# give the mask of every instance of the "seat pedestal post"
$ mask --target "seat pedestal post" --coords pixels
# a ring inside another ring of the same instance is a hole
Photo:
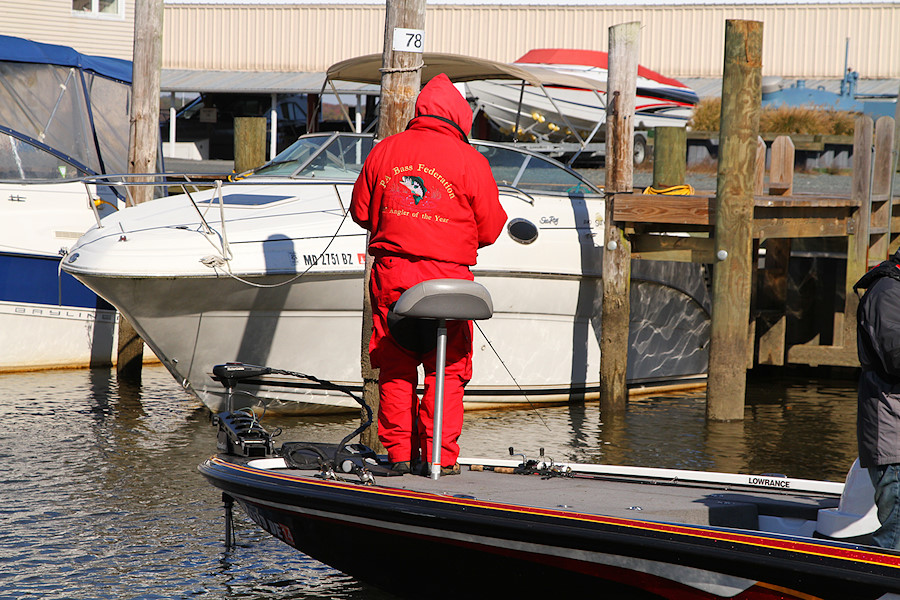
[[[441,455],[443,431],[443,409],[446,359],[447,349],[447,320],[467,320],[488,319],[493,315],[493,305],[489,292],[481,285],[473,281],[460,279],[435,279],[421,282],[403,292],[391,311],[402,317],[438,320],[435,365],[435,388],[432,427],[432,453],[429,476],[434,480],[439,479],[441,474]]]
[[[432,445],[431,479],[436,480],[440,479],[441,469],[442,432],[443,424],[443,406],[447,336],[447,324],[446,319],[439,319],[437,331],[436,365],[436,373],[434,407]]]

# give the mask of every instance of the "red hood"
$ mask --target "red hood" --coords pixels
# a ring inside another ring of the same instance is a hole
[[[445,74],[441,73],[433,78],[423,87],[416,100],[415,113],[416,117],[430,115],[444,118],[455,122],[467,136],[471,131],[473,115],[469,104]]]

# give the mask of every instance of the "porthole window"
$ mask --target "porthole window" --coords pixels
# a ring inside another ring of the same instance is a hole
[[[538,227],[531,222],[525,219],[518,218],[510,221],[507,226],[508,233],[512,239],[521,244],[531,244],[538,238]]]

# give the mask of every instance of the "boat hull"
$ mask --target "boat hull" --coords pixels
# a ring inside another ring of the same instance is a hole
[[[285,284],[280,287],[257,287],[227,276],[208,278],[122,278],[79,275],[91,288],[117,305],[178,381],[195,394],[215,413],[226,408],[224,386],[211,377],[214,364],[242,362],[309,374],[360,391],[360,344],[362,327],[363,269],[350,271],[308,274],[293,281],[282,275],[249,279],[255,285]],[[492,319],[479,323],[475,331],[473,380],[466,388],[467,409],[578,401],[599,397],[601,278],[476,271],[476,279],[490,290],[496,311]],[[634,261],[628,380],[633,385],[673,384],[701,386],[708,361],[708,298],[696,265]],[[358,404],[347,396],[295,378],[268,376],[264,380],[247,382],[250,394],[237,399],[235,406],[265,404],[266,410],[282,414],[307,414],[358,411]]]
[[[285,470],[264,471],[239,458],[220,455],[199,466],[210,483],[238,502],[256,523],[289,545],[359,579],[405,596],[458,597],[478,584],[479,596],[522,594],[526,597],[540,597],[537,592],[568,598],[602,589],[613,597],[644,598],[842,598],[875,599],[900,589],[898,556],[850,544],[722,527],[713,527],[589,514],[568,507],[538,508],[533,502],[511,503],[475,499],[486,491],[476,482],[469,487],[471,494],[447,494],[440,489],[466,489],[460,481],[437,484],[432,492],[318,479]],[[526,478],[513,481],[511,490],[533,488]],[[384,548],[390,553],[386,560],[373,557]]]
[[[54,257],[29,254],[13,254],[0,252],[0,372],[112,365],[115,358],[117,315],[112,307],[68,274],[59,272],[59,256]]]
[[[113,213],[115,198],[105,193],[107,200],[94,213],[89,200],[89,191],[80,180],[41,183],[0,181],[0,195],[10,201],[0,203],[0,372],[112,365],[115,357],[117,318],[114,308],[66,272],[60,272],[60,260],[70,246],[102,216]],[[6,144],[6,139],[0,135],[0,144]]]
[[[84,307],[5,302],[0,302],[0,372],[24,371],[61,368],[101,367],[113,364],[116,346],[117,316],[114,310],[89,309]]]

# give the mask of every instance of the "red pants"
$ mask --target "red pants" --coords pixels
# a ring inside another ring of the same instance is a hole
[[[375,258],[370,284],[370,292],[373,310],[373,331],[370,343],[370,356],[373,367],[379,368],[380,402],[378,418],[379,438],[387,450],[390,462],[398,462],[420,459],[431,462],[435,382],[435,349],[420,354],[402,347],[388,330],[387,317],[390,308],[405,290],[424,280],[447,278],[474,280],[467,266],[423,259],[385,256]],[[449,321],[445,374],[441,461],[443,467],[455,464],[459,454],[458,439],[462,429],[464,385],[472,378],[472,321]],[[420,402],[416,393],[419,363],[424,366],[424,394]]]

